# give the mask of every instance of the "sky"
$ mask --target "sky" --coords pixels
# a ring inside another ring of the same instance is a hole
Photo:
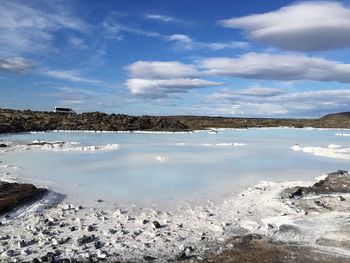
[[[70,107],[78,112],[93,111],[139,115],[194,115],[252,117],[298,117],[314,118],[333,112],[350,111],[350,1],[325,1],[197,0],[66,0],[59,1],[29,0],[0,0],[0,108],[26,109],[51,111],[55,106]]]

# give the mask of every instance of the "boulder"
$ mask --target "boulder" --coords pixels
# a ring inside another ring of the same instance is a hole
[[[20,206],[37,200],[47,193],[49,191],[46,189],[38,188],[31,184],[26,184],[14,183],[4,182],[0,181],[0,215],[8,212]]]

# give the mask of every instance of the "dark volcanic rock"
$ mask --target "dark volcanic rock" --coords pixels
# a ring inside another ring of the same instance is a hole
[[[152,223],[155,228],[157,229],[161,228],[161,226],[159,222],[157,221],[153,221]]]
[[[196,116],[130,116],[122,114],[109,114],[98,112],[92,112],[77,114],[73,113],[67,114],[63,114],[51,112],[45,112],[25,110],[26,111],[6,109],[0,109],[0,133],[7,133],[37,131],[60,130],[91,130],[98,131],[102,130],[113,131],[139,130],[156,131],[186,131],[210,128],[239,128],[262,127],[270,127],[287,126],[300,128],[305,127],[328,128],[350,128],[350,118],[331,118],[327,117],[319,119],[284,119],[262,118],[242,118],[220,117]]]
[[[47,189],[37,188],[33,185],[29,184],[23,184],[15,183],[1,182],[0,180],[0,215],[4,213],[8,212],[17,207],[26,203],[34,201],[41,197],[49,191]]]
[[[138,116],[119,115],[113,114],[109,115],[104,113],[97,112],[93,112],[78,114],[60,114],[52,112],[44,112],[25,110],[27,111],[4,109],[0,109],[0,133],[8,133],[34,131],[63,130],[92,130],[97,131],[104,130],[108,131],[143,130],[147,130],[151,131],[155,130],[160,131],[183,131],[190,130],[190,128],[180,120],[176,118],[170,117]]]
[[[290,198],[299,198],[303,196],[311,194],[316,195],[326,194],[339,193],[350,193],[350,175],[347,171],[341,170],[336,171],[338,172],[329,173],[327,177],[323,180],[321,180],[310,187],[297,187],[291,188],[286,190],[285,195]]]
[[[85,244],[88,243],[89,243],[95,240],[95,236],[94,235],[88,236],[84,235],[80,238],[78,238],[77,242],[80,246]]]

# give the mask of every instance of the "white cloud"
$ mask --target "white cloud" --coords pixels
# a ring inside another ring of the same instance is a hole
[[[79,49],[87,49],[88,47],[84,40],[81,38],[73,36],[69,38],[69,43],[73,46]]]
[[[282,92],[273,96],[257,95],[251,96],[252,88],[245,88],[247,89],[235,90],[237,91],[225,89],[214,93],[207,97],[207,103],[217,105],[226,110],[226,114],[246,116],[301,116],[317,116],[331,112],[345,111],[350,105],[350,89],[319,90],[288,92]]]
[[[162,15],[156,14],[149,14],[145,15],[145,18],[153,20],[155,20],[163,22],[178,22],[179,20],[173,17],[169,16]]]
[[[52,45],[54,38],[54,33],[62,29],[82,32],[86,32],[87,26],[84,22],[72,15],[68,10],[61,6],[56,5],[49,10],[45,10],[36,6],[28,4],[28,2],[6,1],[0,1],[0,35],[1,33],[0,44],[1,48],[0,52],[0,56],[17,56],[25,52],[44,52],[49,49],[53,49]],[[48,4],[43,4],[40,6],[49,9]]]
[[[201,42],[197,42],[199,47],[202,48],[206,48],[214,50],[231,49],[245,49],[250,47],[250,45],[248,42],[238,41],[231,41],[229,42],[215,42],[209,43]]]
[[[142,95],[148,97],[165,97],[169,94],[176,93],[185,93],[192,89],[202,88],[212,86],[218,86],[224,84],[211,81],[200,79],[190,79],[183,78],[179,79],[128,79],[126,84],[129,89],[133,94],[138,95]]]
[[[184,64],[180,62],[174,61],[168,61],[164,62],[158,61],[137,61],[127,67],[129,74],[132,78],[158,79],[171,78],[180,78],[195,77],[200,74],[196,68],[192,65],[188,64]]]
[[[102,82],[99,80],[88,78],[80,76],[81,75],[76,72],[71,70],[64,71],[54,70],[50,70],[42,72],[44,75],[58,79],[66,80],[74,82],[82,82],[92,84],[98,84]]]
[[[288,113],[288,110],[282,105],[275,104],[269,103],[253,103],[250,102],[246,103],[238,103],[231,106],[231,110],[228,106],[228,109],[230,109],[230,115],[255,116],[262,116],[267,117],[265,116],[283,115]]]
[[[8,71],[13,72],[22,73],[26,72],[32,68],[32,62],[22,57],[14,57],[10,58],[0,59],[0,70]]]
[[[110,38],[116,38],[120,40],[123,39],[122,33],[126,33],[125,32],[144,36],[149,37],[163,38],[163,35],[156,32],[141,29],[136,27],[130,26],[125,25],[120,23],[119,21],[112,17],[108,17],[102,24],[106,36]]]
[[[304,56],[305,55],[286,54],[280,55],[265,53],[247,53],[240,57],[234,58],[210,58],[199,61],[199,67],[203,69],[207,75],[240,77],[245,78],[272,80],[280,80],[284,81],[303,80],[326,81],[335,81],[347,83],[350,83],[350,64],[345,64],[335,61],[328,60],[320,58]]]
[[[245,30],[249,37],[254,40],[279,47],[285,49],[301,51],[309,51],[324,50],[348,47],[350,46],[350,9],[338,2],[332,1],[306,1],[296,3],[296,4],[284,7],[278,10],[266,13],[228,19],[219,21],[220,25],[231,28],[239,28]]]
[[[189,50],[198,49],[209,49],[215,51],[221,50],[224,49],[245,49],[250,47],[249,43],[247,42],[240,41],[218,42],[202,42],[196,41],[188,36],[187,35],[179,34],[175,34],[165,37],[165,39],[171,42],[174,42],[175,46],[179,49]]]
[[[195,65],[181,63],[176,61],[168,61],[164,62],[160,61],[139,61],[132,64],[127,67],[128,73],[130,78],[126,82],[127,87],[133,94],[153,98],[166,97],[170,94],[181,93],[185,93],[192,89],[222,85],[224,84],[197,78],[202,74],[193,66]]]
[[[170,35],[148,30],[143,29],[139,27],[133,25],[131,26],[120,22],[120,16],[110,15],[103,21],[102,25],[105,33],[105,37],[120,40],[124,40],[124,34],[127,33],[138,35],[146,37],[155,38],[172,43],[176,49],[182,50],[205,49],[209,49],[215,51],[226,49],[245,49],[250,47],[250,44],[247,42],[239,41],[217,42],[203,42],[197,41],[193,39],[189,36],[182,34],[174,34]],[[148,19],[166,20],[171,18],[159,15],[148,15],[153,17]],[[173,21],[180,21],[173,18]]]
[[[255,86],[256,87],[252,87],[240,90],[234,91],[232,91],[232,94],[241,95],[241,96],[258,97],[271,97],[283,94],[284,93],[282,90],[275,88],[269,88],[265,87]]]

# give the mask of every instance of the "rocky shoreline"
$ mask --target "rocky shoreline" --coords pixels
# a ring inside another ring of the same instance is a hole
[[[73,113],[67,114],[49,112],[25,110],[0,109],[0,133],[10,133],[36,131],[65,130],[116,131],[168,131],[172,132],[185,131],[200,130],[212,128],[242,128],[265,127],[279,127],[284,126],[300,128],[306,127],[323,128],[350,128],[350,119],[348,115],[330,115],[317,119],[285,119],[263,118],[240,118],[218,117],[196,116],[131,116],[123,114],[109,114],[98,112],[90,112],[78,114]]]
[[[349,262],[350,258],[350,225],[348,221],[350,217],[350,176],[347,171],[339,170],[339,171],[331,173],[311,186],[299,186],[289,187],[281,191],[280,196],[282,202],[296,211],[301,211],[301,215],[295,217],[291,220],[282,220],[279,225],[273,224],[278,221],[266,219],[267,227],[271,230],[264,234],[259,231],[259,234],[251,233],[247,235],[233,237],[225,241],[233,247],[219,254],[213,255],[208,258],[206,262],[219,262],[232,263],[245,262],[249,263],[258,262],[284,262],[288,263],[297,262],[330,262],[341,263]],[[294,237],[304,235],[310,242],[301,242]],[[189,262],[201,262],[196,259]],[[289,223],[284,225],[283,221]],[[284,216],[288,218],[289,214]]]
[[[265,182],[247,189],[237,196],[220,204],[209,203],[204,206],[194,206],[180,207],[171,211],[161,211],[136,207],[125,210],[118,208],[105,209],[98,201],[94,207],[83,207],[78,204],[69,204],[60,202],[56,205],[48,205],[42,200],[13,213],[9,213],[1,217],[0,258],[5,262],[147,262],[183,261],[196,262],[258,262],[333,262],[348,262],[350,258],[350,225],[348,221],[350,208],[350,175],[345,171],[338,171],[327,176],[314,184],[309,182],[291,182],[273,183]]]
[[[0,181],[0,216],[16,208],[25,204],[28,204],[37,200],[47,194],[49,190],[41,188],[38,188],[31,184],[12,183]]]

